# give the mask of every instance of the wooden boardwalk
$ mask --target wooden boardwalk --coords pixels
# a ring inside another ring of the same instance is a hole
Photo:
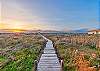
[[[55,50],[53,46],[52,41],[48,39],[43,36],[42,36],[44,39],[48,41],[45,48],[44,47],[44,51],[43,54],[42,54],[39,62],[37,67],[37,71],[61,71],[61,66],[58,59],[57,54],[56,55]]]

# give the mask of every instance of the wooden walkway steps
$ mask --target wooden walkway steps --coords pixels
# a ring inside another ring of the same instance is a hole
[[[44,51],[43,54],[42,54],[39,62],[37,67],[37,71],[61,71],[61,65],[60,64],[56,53],[51,40],[47,39],[44,37],[42,37],[48,41],[45,48],[44,47]]]

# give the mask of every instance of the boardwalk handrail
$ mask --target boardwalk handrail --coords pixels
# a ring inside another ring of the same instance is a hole
[[[54,41],[53,44],[54,47],[58,58],[62,68],[61,71],[63,71],[63,66],[64,66],[62,62],[60,61],[62,60],[60,55],[56,47]]]

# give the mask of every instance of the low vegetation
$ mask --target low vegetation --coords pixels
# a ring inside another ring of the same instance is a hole
[[[54,42],[54,46],[57,51],[58,55],[58,57],[64,61],[63,70],[66,71],[100,71],[100,48],[96,48],[96,43],[97,37],[93,35],[79,35],[71,36],[64,34],[63,35],[59,34],[60,35],[54,34],[42,34],[44,35],[50,39]],[[0,71],[34,71],[35,67],[35,65],[34,61],[39,58],[40,52],[41,50],[45,42],[45,41],[40,35],[36,34],[1,34],[0,37]]]
[[[98,71],[100,70],[99,65],[100,67],[100,49],[98,48],[96,48],[96,46],[92,44],[90,44],[94,42],[94,41],[90,43],[88,44],[85,43],[85,44],[80,41],[78,42],[82,44],[78,44],[76,45],[75,43],[71,42],[68,41],[73,38],[73,36],[69,37],[71,39],[68,39],[68,36],[64,35],[56,35],[52,34],[54,35],[44,35],[53,41],[54,43],[55,48],[57,49],[58,57],[62,59],[63,59],[64,63],[63,70],[66,71]],[[77,37],[81,39],[78,40],[83,39],[84,41],[83,37],[79,37],[81,36]],[[87,36],[86,36],[85,37],[89,37]],[[86,40],[86,38],[84,39]],[[90,41],[87,41],[88,42]],[[87,39],[88,40],[88,38]]]
[[[14,34],[7,34],[9,35],[3,34],[5,35],[0,35],[0,71],[34,71],[34,66],[35,66],[34,62],[38,57],[40,53],[40,49],[41,50],[43,46],[45,41],[44,40],[42,37],[37,34],[31,34],[27,35],[23,34],[16,34],[18,35]]]

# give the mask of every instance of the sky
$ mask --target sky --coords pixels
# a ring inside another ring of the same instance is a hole
[[[90,29],[95,29],[99,27],[99,0],[0,0],[0,29],[21,29],[36,30],[40,29],[41,30],[65,30],[63,31],[72,30],[85,28]]]

